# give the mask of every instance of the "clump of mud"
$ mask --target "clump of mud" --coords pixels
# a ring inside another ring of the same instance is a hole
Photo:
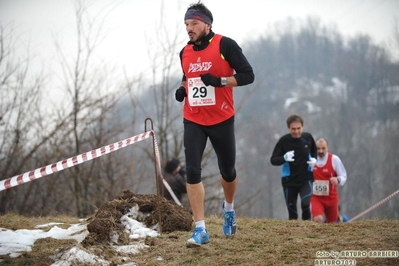
[[[193,223],[192,216],[188,210],[172,201],[170,201],[161,196],[150,194],[135,194],[128,190],[122,190],[123,194],[117,197],[112,201],[102,204],[91,219],[87,227],[89,234],[82,242],[82,246],[91,246],[101,243],[105,244],[111,242],[111,235],[116,233],[120,236],[118,240],[119,244],[127,244],[129,241],[129,237],[125,227],[121,222],[121,217],[130,212],[131,209],[138,206],[138,211],[143,214],[138,216],[136,220],[143,223],[149,228],[157,227],[159,232],[159,223],[161,226],[161,233],[167,233],[175,231],[191,231]]]

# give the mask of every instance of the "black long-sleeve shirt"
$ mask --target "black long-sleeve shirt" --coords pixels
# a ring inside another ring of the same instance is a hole
[[[304,182],[311,181],[313,182],[313,173],[308,164],[307,163],[310,157],[316,158],[317,154],[317,150],[313,136],[309,133],[303,132],[300,138],[293,138],[291,134],[287,134],[281,137],[278,141],[273,151],[270,161],[272,165],[278,166],[282,165],[282,186],[301,186]],[[292,150],[295,150],[294,157],[295,161],[291,162],[286,162],[284,158],[285,153]]]
[[[252,67],[242,52],[242,50],[236,42],[232,39],[228,37],[223,36],[220,43],[220,52],[226,60],[235,71],[234,77],[235,77],[238,86],[242,86],[250,84],[254,81],[255,76]],[[209,41],[215,34],[212,30],[208,35],[203,38],[200,45],[196,45],[196,44],[192,42],[188,42],[188,44],[193,44],[193,50],[200,51],[204,49],[209,45]],[[180,62],[182,59],[182,55],[184,48],[180,51]],[[183,74],[183,81],[187,80]]]

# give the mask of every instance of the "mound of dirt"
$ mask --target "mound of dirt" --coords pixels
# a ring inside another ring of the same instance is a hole
[[[83,241],[83,246],[87,246],[98,245],[99,243],[106,244],[110,242],[112,234],[116,233],[119,235],[118,244],[125,244],[129,243],[129,237],[124,225],[121,222],[121,217],[129,212],[133,207],[138,206],[138,211],[143,215],[138,215],[136,220],[145,224],[149,229],[159,224],[156,228],[162,232],[185,231],[191,231],[193,223],[192,216],[188,210],[172,201],[170,201],[161,196],[150,194],[135,194],[128,190],[122,190],[123,194],[111,201],[103,204],[96,212],[94,216],[90,218],[87,227],[89,233]],[[161,220],[160,226],[158,221]]]

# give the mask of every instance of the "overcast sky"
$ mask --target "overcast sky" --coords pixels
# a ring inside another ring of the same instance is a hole
[[[399,13],[399,0],[224,0],[213,1],[202,0],[213,13],[214,19],[213,28],[215,32],[228,36],[236,40],[241,46],[252,38],[256,39],[275,23],[284,21],[289,17],[296,19],[303,19],[310,16],[319,18],[322,24],[328,26],[336,26],[338,31],[347,36],[353,36],[360,33],[371,35],[377,44],[387,43],[392,39],[394,22]],[[180,50],[188,39],[183,22],[184,12],[192,0],[95,0],[90,11],[93,15],[106,8],[111,11],[108,15],[104,26],[106,37],[101,46],[101,56],[129,69],[143,70],[148,62],[148,48],[156,44],[156,31],[161,27],[157,24],[161,19],[161,9],[166,27],[170,30],[170,35],[176,34],[176,26],[181,25],[177,33],[181,41]],[[0,18],[2,25],[12,21],[25,44],[29,44],[31,52],[46,64],[54,58],[54,36],[60,39],[66,50],[69,42],[73,41],[75,23],[74,10],[74,0],[0,0]]]

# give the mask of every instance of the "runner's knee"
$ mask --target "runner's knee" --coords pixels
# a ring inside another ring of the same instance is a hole
[[[313,217],[313,221],[319,223],[323,223],[323,216],[322,215],[318,215],[318,216]]]
[[[188,184],[197,184],[201,182],[201,173],[194,173],[188,170],[187,170],[186,174],[187,178],[187,180],[186,180]]]
[[[236,170],[234,169],[231,171],[222,171],[221,169],[221,175],[223,179],[227,182],[233,182],[236,178]]]

